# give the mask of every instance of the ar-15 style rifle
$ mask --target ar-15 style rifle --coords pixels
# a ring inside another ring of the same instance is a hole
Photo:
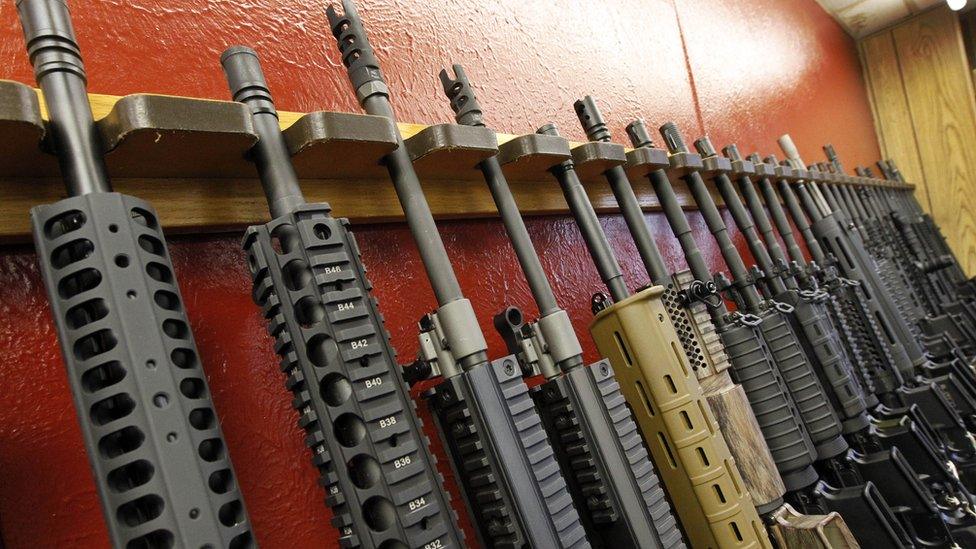
[[[899,448],[885,447],[877,435],[871,432],[866,405],[859,410],[841,406],[836,399],[833,403],[839,415],[847,418],[844,424],[844,435],[852,447],[848,457],[863,478],[874,483],[902,521],[905,528],[921,545],[930,546],[941,544],[948,547],[954,542],[940,514],[934,497],[920,481]],[[795,275],[799,268],[786,269],[786,263],[761,204],[757,204],[751,217],[724,171],[718,171],[713,179],[760,268],[767,296],[796,305],[795,314],[798,321],[812,324],[816,330],[806,332],[807,337],[833,338],[831,344],[815,363],[818,368],[840,368],[856,380],[853,362],[845,355],[834,358],[834,365],[821,359],[830,356],[831,348],[842,349],[841,337],[829,321],[826,307],[830,297],[823,291],[800,291]],[[727,154],[738,159],[728,162],[728,171],[738,174],[740,187],[751,193],[754,203],[758,198],[749,176],[756,168],[740,158],[734,145],[725,149]],[[707,166],[715,152],[705,138],[695,143]],[[876,397],[856,384],[858,402],[878,404]],[[759,238],[755,225],[759,225],[772,244],[767,246]],[[848,480],[842,476],[838,480],[844,483]]]
[[[778,469],[791,467],[784,452],[778,452],[780,464],[774,461],[745,390],[730,377],[730,359],[704,302],[686,297],[695,280],[694,275],[688,272],[670,275],[649,229],[626,171],[621,165],[611,165],[603,173],[615,197],[652,284],[664,288],[663,301],[708,402],[721,427],[724,436],[759,513],[770,521],[771,532],[779,542],[820,544],[826,547],[844,547],[852,537],[843,520],[835,513],[815,518],[798,514],[782,500],[786,490]],[[574,104],[579,121],[592,143],[578,148],[581,154],[585,147],[613,147],[605,120],[594,99],[588,96]],[[668,165],[667,152],[643,146],[631,152],[631,169],[644,174],[655,172]],[[768,414],[764,417],[771,443],[781,449],[788,440],[782,415]],[[804,441],[806,437],[799,420],[786,408],[787,420],[792,419],[794,440]],[[762,400],[762,395],[754,391],[752,396],[759,399],[760,409],[769,402]],[[823,538],[821,531],[831,531],[828,539]],[[759,379],[752,387],[759,387]]]
[[[497,157],[493,156],[479,163],[478,167],[483,174],[540,313],[537,321],[526,323],[519,309],[509,308],[497,315],[494,324],[527,372],[544,375],[546,381],[530,390],[538,411],[544,423],[592,545],[603,547],[684,547],[682,536],[632,415],[624,400],[610,364],[605,360],[588,367],[583,363],[582,348],[566,312],[560,308],[526,228]],[[452,77],[445,69],[440,72],[440,78],[458,124],[484,128],[482,109],[462,67],[454,64]]]
[[[384,156],[382,164],[387,168],[438,303],[437,311],[421,320],[421,351],[432,370],[443,374],[444,380],[426,394],[466,497],[482,542],[491,547],[551,547],[582,548],[590,546],[540,419],[534,407],[514,356],[489,362],[487,346],[471,304],[464,298],[399,130],[395,132],[399,146]],[[389,91],[352,0],[342,0],[342,15],[331,5],[327,13],[341,56],[360,103],[366,112],[396,121],[389,99]]]
[[[962,418],[947,396],[947,390],[952,390],[955,383],[953,376],[945,375],[939,378],[940,386],[915,373],[915,365],[894,328],[886,308],[881,307],[886,297],[878,288],[881,283],[872,282],[873,271],[861,267],[866,258],[855,254],[850,240],[834,218],[825,216],[820,208],[830,208],[825,202],[815,203],[811,193],[801,184],[794,188],[784,176],[786,172],[778,170],[777,183],[780,194],[815,261],[824,267],[822,272],[829,273],[836,267],[848,282],[835,288],[847,288],[854,291],[834,293],[835,297],[844,303],[847,310],[866,319],[875,321],[880,340],[876,342],[877,349],[888,351],[875,356],[890,358],[889,376],[879,379],[874,391],[888,409],[919,407],[916,412],[921,419],[917,427],[930,429],[938,442],[962,473],[962,477],[968,488],[971,466],[971,443]],[[822,176],[819,171],[811,170],[807,175],[810,181]],[[773,193],[767,195],[767,205],[778,202],[779,198]],[[816,222],[812,226],[807,218],[808,212]],[[865,338],[864,343],[872,343],[873,339]],[[908,344],[917,346],[913,339]]]
[[[901,211],[899,205],[890,191],[874,178],[870,168],[856,167],[857,176],[851,183],[860,194],[861,201],[872,206],[876,218],[891,231],[890,237],[903,268],[908,274],[910,282],[924,305],[927,316],[919,321],[922,331],[930,336],[936,333],[945,333],[961,321],[966,323],[965,329],[971,330],[973,322],[969,299],[958,294],[954,285],[946,279],[946,269],[951,263],[940,264],[934,250],[927,250]],[[970,332],[966,334],[953,334],[954,342],[960,346],[971,346],[975,336]],[[831,145],[825,145],[825,149],[835,154]],[[942,317],[949,317],[950,322],[942,321]],[[967,354],[972,355],[971,347]]]
[[[766,339],[772,334],[782,350],[783,330],[791,329],[785,319],[776,319],[781,329],[777,332],[760,329],[764,319],[751,312],[739,311],[730,314],[722,298],[711,301],[713,319],[730,352],[733,374],[749,394],[751,385],[758,397],[778,398],[783,405],[794,412],[803,437],[808,437],[802,418],[796,410],[792,395],[772,352],[768,350]],[[789,475],[781,468],[788,491],[787,498],[804,512],[815,514],[838,510],[859,539],[886,539],[895,544],[910,543],[910,539],[874,486],[869,483],[862,486],[834,487],[818,481],[819,475],[813,468],[801,475]],[[681,245],[692,271],[697,279],[704,281],[713,278],[692,236],[690,227],[664,169],[658,169],[648,175],[668,220]],[[697,155],[686,152],[671,156],[670,166],[679,174],[691,178],[698,175],[695,169],[703,165]],[[652,146],[650,135],[642,120],[628,124],[627,131],[637,152]],[[763,422],[763,412],[768,409],[759,398],[750,399],[759,422],[764,429],[777,424]],[[836,456],[846,450],[846,442],[822,438],[820,445],[828,451],[833,444]],[[679,136],[667,125],[667,138],[676,151],[682,148]],[[817,452],[807,438],[808,451],[803,456],[807,463],[817,460]],[[840,426],[830,409],[823,404],[829,419],[833,418],[836,435],[840,435]],[[796,366],[796,355],[803,355],[795,344],[797,349],[785,366]],[[777,457],[777,445],[767,436],[771,451]],[[747,357],[751,354],[759,359],[735,361],[737,355]],[[758,371],[766,372],[766,380],[755,376]],[[700,203],[707,206],[711,200],[710,196]],[[752,294],[755,302],[759,301],[757,294]]]
[[[610,360],[623,393],[634,413],[691,545],[721,547],[769,547],[768,537],[742,482],[733,459],[703,396],[699,385],[660,298],[664,288],[653,287],[634,294],[630,294],[609,244],[576,173],[573,160],[568,159],[549,169],[560,186],[602,280],[611,293],[612,304],[602,293],[594,297],[595,319],[590,329],[599,352]],[[548,124],[536,131],[540,140],[559,138],[555,125]]]
[[[442,480],[395,357],[354,238],[347,220],[333,218],[330,205],[306,203],[280,130],[278,116],[255,51],[244,47],[231,47],[220,58],[234,99],[249,106],[259,139],[249,155],[258,169],[273,221],[248,228],[243,242],[254,283],[253,298],[261,307],[287,379],[313,461],[327,495],[325,501],[333,513],[332,523],[340,532],[340,542],[349,547],[461,547],[463,539]],[[341,119],[351,115],[327,113]]]
[[[933,262],[914,233],[890,202],[886,193],[867,178],[846,176],[833,145],[823,147],[840,181],[822,187],[824,192],[833,194],[835,199],[864,234],[870,236],[865,241],[880,269],[885,272],[882,260],[892,265],[891,270],[900,275],[901,288],[907,288],[905,299],[911,307],[916,334],[935,362],[943,362],[958,357],[971,364],[976,351],[976,305],[969,299],[955,294],[952,284],[940,278],[944,274],[939,268],[933,271],[925,267]],[[969,384],[976,383],[976,379],[968,379]]]
[[[892,353],[905,379],[920,375],[924,385],[929,381],[937,382],[967,427],[973,429],[976,425],[976,396],[967,365],[951,356],[939,363],[932,360],[916,336],[916,330],[900,311],[878,272],[878,268],[865,246],[863,236],[846,216],[833,194],[821,192],[825,181],[838,176],[826,176],[821,172],[811,171],[809,180],[799,181],[795,188],[804,212],[815,220],[811,227],[810,236],[816,238],[833,256],[842,259],[838,263],[846,277],[862,281],[865,289],[864,295],[877,309],[879,324],[886,327],[889,342],[905,350]],[[974,449],[973,441],[956,427],[949,427],[956,422],[948,418],[929,417],[934,426],[945,426],[947,434],[955,440],[960,467],[969,468]],[[801,162],[788,136],[783,136],[780,143],[798,166]],[[782,192],[792,195],[793,190],[785,180],[780,182]],[[795,202],[797,198],[788,196],[786,200]],[[813,178],[820,173],[821,180]]]
[[[754,224],[735,190],[728,174],[732,172],[732,162],[719,156],[707,137],[696,141],[695,146],[724,201],[758,265],[754,273],[763,284],[766,298],[774,302],[787,304],[793,309],[787,316],[814,371],[827,391],[832,407],[842,421],[844,434],[849,436],[868,428],[867,406],[864,399],[864,391],[853,371],[853,366],[841,343],[836,330],[828,319],[824,305],[826,294],[799,291],[796,281],[785,273],[786,263],[774,263],[770,253],[760,240]]]
[[[931,218],[922,211],[910,187],[901,185],[900,174],[892,161],[880,161],[879,165],[889,182],[885,183],[873,178],[870,168],[858,168],[859,173],[872,178],[870,188],[874,193],[881,208],[886,211],[905,249],[911,253],[914,260],[910,267],[920,282],[928,282],[935,295],[934,310],[928,311],[938,318],[942,314],[962,319],[971,327],[976,326],[976,294],[973,290],[972,280],[966,277],[940,231]],[[923,323],[923,330],[931,334],[952,328],[952,324],[925,319]],[[972,340],[976,338],[970,333],[954,335],[957,343],[973,345]],[[976,354],[976,350],[969,350],[968,355]]]
[[[891,187],[891,193],[905,221],[917,236],[930,257],[930,261],[923,266],[926,271],[944,273],[944,279],[952,283],[951,287],[960,295],[972,298],[976,293],[976,284],[972,278],[967,276],[934,219],[922,208],[909,185]],[[904,178],[893,159],[879,161],[877,164],[884,177],[895,184],[905,184]]]
[[[150,203],[112,191],[86,91],[86,77],[67,6],[63,0],[19,0],[17,4],[30,58],[47,106],[52,140],[69,198],[31,209],[33,235],[85,444],[112,544],[118,547],[252,547],[254,541],[175,278],[158,218]]]

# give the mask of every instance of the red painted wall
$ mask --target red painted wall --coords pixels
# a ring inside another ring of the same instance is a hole
[[[807,158],[819,158],[819,144],[832,140],[849,164],[874,162],[879,154],[854,44],[812,0],[674,0],[619,0],[603,3],[452,0],[362,0],[361,11],[385,69],[403,121],[430,123],[448,121],[450,113],[435,81],[436,71],[450,62],[463,62],[478,89],[489,122],[498,130],[523,134],[552,118],[568,137],[582,139],[570,103],[587,92],[599,97],[617,139],[625,139],[621,128],[634,116],[644,116],[653,126],[675,119],[691,138],[707,130],[719,146],[734,138],[745,150],[775,151],[775,137],[789,130]],[[147,92],[227,98],[217,56],[228,45],[244,42],[258,48],[280,108],[291,110],[358,110],[338,61],[321,2],[305,0],[208,1],[74,0],[71,5],[93,92],[120,94]],[[264,547],[327,547],[335,544],[325,508],[263,324],[249,297],[249,281],[236,236],[172,238],[171,252],[257,538]],[[108,545],[35,260],[29,247],[0,247],[0,361],[4,388],[0,392],[0,530],[8,548],[63,546],[98,547]],[[442,222],[441,230],[463,286],[481,317],[493,354],[504,351],[490,327],[490,315],[509,303],[535,310],[498,220]],[[402,225],[357,226],[357,234],[394,342],[404,360],[416,352],[415,321],[435,303],[408,233]],[[589,296],[602,288],[573,222],[567,218],[532,218],[528,225],[562,302],[578,327],[589,359],[597,358],[586,334]],[[0,78],[33,82],[12,2],[0,3]],[[648,281],[620,216],[602,218],[633,288]],[[670,265],[683,268],[683,261],[662,215],[647,215]],[[718,269],[722,262],[696,213],[691,215],[709,262]]]

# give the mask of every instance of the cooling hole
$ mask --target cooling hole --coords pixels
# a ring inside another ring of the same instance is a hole
[[[174,365],[182,369],[189,369],[194,368],[197,364],[196,355],[193,350],[186,348],[176,348],[171,353],[171,360]]]
[[[317,299],[311,296],[305,296],[298,301],[295,306],[295,316],[302,328],[308,328],[320,322],[324,319],[326,314],[325,309]]]
[[[158,226],[155,216],[146,210],[139,208],[133,208],[130,212],[132,220],[139,225],[151,229],[156,229]]]
[[[198,408],[191,411],[189,415],[189,422],[196,430],[206,430],[212,428],[216,421],[215,415],[210,408]]]
[[[165,334],[171,338],[184,340],[188,338],[189,333],[189,329],[186,323],[180,320],[172,319],[168,319],[163,322],[162,327]]]
[[[148,482],[152,479],[154,472],[153,466],[147,460],[138,460],[117,468],[109,472],[107,476],[107,481],[111,489],[116,492],[122,493],[142,485]]]
[[[205,392],[205,385],[203,380],[199,378],[191,378],[193,377],[184,379],[180,382],[180,390],[183,395],[191,399],[198,399],[203,397]]]
[[[226,527],[232,527],[244,521],[244,510],[240,500],[233,500],[226,503],[219,508],[218,517],[221,523]]]
[[[70,299],[86,291],[88,291],[96,287],[100,284],[102,278],[100,272],[93,268],[86,268],[69,275],[61,279],[58,285],[59,295],[64,299]]]
[[[45,225],[45,233],[48,239],[55,239],[80,228],[86,223],[86,216],[80,211],[76,210],[72,210],[67,212],[62,213],[51,219]]]
[[[126,393],[121,393],[97,402],[91,406],[90,413],[92,421],[97,425],[103,425],[122,418],[130,414],[135,407],[135,403]]]
[[[233,480],[231,472],[229,469],[222,469],[211,474],[209,478],[208,483],[210,490],[217,494],[221,494],[225,493],[231,489]]]
[[[307,286],[312,279],[312,273],[305,261],[301,259],[295,259],[286,263],[282,270],[283,282],[288,289],[292,291],[297,291],[302,289]]]
[[[87,392],[93,393],[111,386],[121,381],[126,375],[126,371],[118,361],[111,361],[99,365],[89,369],[82,375],[82,385]]]
[[[349,447],[353,447],[357,445],[365,438],[367,431],[364,421],[359,417],[351,413],[347,413],[339,416],[334,423],[334,434],[337,440],[342,446]]]
[[[224,454],[224,446],[222,440],[218,438],[213,438],[202,441],[198,449],[198,453],[202,459],[208,462],[214,462],[223,458]]]
[[[368,499],[363,506],[363,513],[365,521],[370,529],[377,531],[384,531],[391,527],[395,520],[395,506],[387,499],[379,496],[375,496]]]
[[[327,404],[334,407],[343,404],[348,400],[352,393],[352,386],[348,379],[340,374],[332,373],[324,377],[320,383],[320,394]]]
[[[375,485],[382,478],[382,471],[379,462],[374,458],[365,454],[358,454],[351,459],[347,464],[351,479],[354,485],[361,489],[366,489]]]
[[[317,334],[309,340],[306,346],[306,351],[309,359],[315,366],[323,368],[328,367],[331,357],[338,356],[338,349],[336,344],[331,338],[324,334]]]
[[[100,440],[98,444],[100,453],[104,458],[111,459],[138,449],[142,444],[145,438],[142,432],[137,427],[129,426],[104,436]]]
[[[135,527],[155,519],[162,514],[164,507],[164,501],[158,496],[154,494],[147,494],[135,500],[125,503],[118,508],[117,515],[119,520],[130,527]]]
[[[108,352],[115,348],[118,342],[111,329],[103,329],[85,336],[76,341],[73,347],[75,357],[81,361],[86,361],[94,357]]]
[[[105,301],[100,298],[95,298],[74,306],[67,311],[65,318],[70,329],[78,329],[106,317],[108,313],[108,309]]]
[[[155,237],[147,235],[140,235],[137,241],[140,247],[147,252],[159,256],[164,256],[165,254],[164,246],[161,240],[160,240]]]
[[[51,263],[56,269],[60,269],[83,260],[91,256],[94,251],[94,245],[89,239],[78,239],[57,247],[51,254]]]
[[[146,266],[146,273],[153,279],[162,283],[171,283],[173,279],[171,271],[167,266],[157,262],[149,262]]]
[[[165,290],[157,290],[154,295],[154,300],[157,305],[163,309],[170,311],[180,311],[180,301],[175,293]]]

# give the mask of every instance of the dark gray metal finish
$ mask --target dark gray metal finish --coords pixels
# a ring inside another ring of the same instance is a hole
[[[659,250],[649,230],[643,213],[625,170],[618,165],[607,169],[604,173],[635,243],[643,264],[652,282],[657,285],[667,286],[670,282],[670,275]],[[594,99],[589,95],[574,103],[577,115],[589,140],[594,142],[609,143],[610,134]]]
[[[731,326],[719,332],[730,361],[735,380],[743,387],[767,444],[788,491],[793,491],[810,486],[819,479],[812,465],[817,454],[790,394],[788,386],[773,362],[771,352],[764,342],[754,321]]]
[[[83,436],[112,543],[118,547],[253,547],[255,543],[196,349],[157,216],[148,202],[112,192],[85,87],[85,75],[66,4],[61,0],[20,0],[17,4],[35,74],[46,100],[51,138],[70,198],[31,210],[34,239]]]
[[[305,203],[289,154],[280,130],[278,115],[256,53],[251,49],[240,45],[228,49],[221,55],[221,62],[234,100],[246,104],[250,109],[255,127],[261,142],[251,150],[252,158],[257,167],[272,218],[278,218],[291,212],[297,207]]]
[[[18,0],[17,6],[36,80],[43,92],[48,111],[50,139],[57,153],[63,179],[70,195],[77,195],[111,191],[100,143],[97,137],[86,89],[86,76],[67,6],[63,0]]]
[[[604,360],[566,376],[578,388],[582,388],[574,398],[581,416],[586,417],[593,443],[598,448],[617,448],[612,457],[603,462],[604,471],[620,500],[624,522],[632,529],[632,538],[638,541],[638,546],[673,548],[685,546],[681,533],[640,433],[615,378],[609,361]],[[651,519],[655,535],[649,535],[644,532],[646,521],[645,514],[634,511],[642,508]],[[633,476],[619,476],[614,471],[630,469]],[[600,401],[602,406],[586,405],[593,401]],[[613,428],[601,429],[600,424],[608,424]],[[604,420],[596,421],[600,416]],[[632,486],[621,486],[626,483]]]
[[[568,360],[555,356],[566,375],[555,376],[532,393],[543,422],[552,436],[554,450],[575,501],[581,510],[582,523],[591,539],[605,547],[617,546],[658,548],[685,546],[655,471],[608,363],[604,362],[589,368],[583,367],[578,352]],[[542,316],[535,329],[545,336],[545,323],[550,315],[562,314],[528,234],[497,159],[491,157],[480,165]],[[481,109],[461,66],[454,65],[454,79],[444,70],[439,74],[459,123],[483,124]],[[558,352],[551,337],[546,343],[550,349],[536,349],[536,353]],[[519,338],[523,326],[509,326],[509,337]],[[594,150],[588,159],[601,163],[601,150]],[[609,150],[625,160],[622,148]]]
[[[493,156],[482,161],[479,165],[497,208],[539,311],[540,316],[546,316],[560,311],[554,293],[537,254],[509,186],[497,158]],[[458,124],[469,124],[473,127],[483,128],[484,124],[480,106],[461,66],[453,65],[454,79],[443,69],[439,75],[445,92],[455,113]]]
[[[327,495],[325,500],[334,513],[333,523],[339,530],[342,543],[351,547],[382,547],[398,543],[413,547],[430,546],[463,547],[463,539],[432,454],[399,369],[355,241],[346,220],[333,218],[327,204],[303,205],[265,225],[248,228],[244,242],[254,283],[253,297],[267,319],[269,333],[275,336],[287,387],[296,395],[293,403]]]
[[[550,170],[559,182],[564,196],[582,234],[602,280],[609,290],[614,301],[621,301],[630,295],[619,266],[595,212],[575,172],[573,160],[566,160]],[[558,131],[552,123],[537,129],[538,134],[558,137]]]
[[[584,548],[590,546],[541,422],[523,379],[515,357],[510,356],[471,368],[436,387],[428,397],[443,432],[452,435],[447,440],[458,473],[485,545],[495,547],[537,547]]]
[[[144,201],[116,193],[90,193],[31,210],[35,242],[84,439],[112,542],[119,547],[201,547],[251,547],[254,541],[183,305],[163,236],[152,207]]]
[[[761,241],[750,216],[728,177],[723,173],[716,173],[713,179],[753,255],[766,275],[765,280],[769,287],[768,297],[791,306],[792,310],[788,318],[804,351],[823,387],[830,389],[827,394],[834,410],[844,422],[843,427],[845,433],[858,431],[868,426],[865,403],[860,388],[854,381],[852,372],[853,368],[822,306],[825,295],[808,292],[801,293],[795,289],[788,289],[783,279],[785,264],[776,265],[766,247]],[[704,154],[712,154],[704,160],[715,158],[715,152],[706,138],[696,141],[696,147]],[[763,213],[766,228],[771,232],[771,228]]]
[[[254,283],[253,296],[268,321],[268,332],[275,337],[287,388],[295,394],[293,401],[324,490],[343,546],[376,548],[399,544],[411,547],[463,547],[463,538],[427,440],[399,368],[353,236],[346,220],[333,218],[328,204],[305,205],[281,132],[276,113],[255,53],[248,48],[234,47],[221,57],[235,99],[251,107],[261,139],[252,152],[272,211],[280,216],[266,225],[249,228],[243,241]]]
[[[787,386],[820,459],[831,458],[846,450],[847,446],[841,437],[842,431],[840,423],[827,398],[812,365],[803,351],[801,342],[788,321],[788,316],[794,313],[793,307],[778,302],[767,302],[760,294],[729,234],[726,226],[699,171],[689,171],[683,178],[686,182],[710,231],[718,243],[724,260],[732,275],[735,292],[750,313],[759,317],[758,327],[774,361]],[[681,135],[673,123],[662,125],[661,132],[673,153],[688,154]],[[708,142],[698,141],[703,152],[715,154]],[[724,174],[719,174],[727,183],[731,186]]]
[[[383,158],[383,162],[388,170],[412,235],[420,253],[429,280],[439,304],[444,305],[464,298],[419,181],[413,169],[410,157],[398,132],[398,147]],[[338,14],[333,6],[328,6],[327,15],[350,79],[362,106],[367,113],[385,117],[395,122],[396,118],[389,100],[389,92],[353,2],[349,0],[342,0],[342,15]],[[457,328],[445,326],[449,332]]]
[[[817,454],[785,380],[777,367],[772,351],[767,345],[758,326],[763,321],[757,316],[737,313],[730,315],[722,299],[707,304],[729,358],[734,380],[742,386],[778,469],[788,490],[797,490],[814,484],[818,477],[812,466]],[[694,240],[686,217],[681,209],[669,180],[663,170],[657,170],[648,175],[672,229],[680,242],[693,276],[698,280],[709,280],[711,275]],[[638,120],[626,127],[633,144],[639,150],[651,145],[650,134],[643,122]]]

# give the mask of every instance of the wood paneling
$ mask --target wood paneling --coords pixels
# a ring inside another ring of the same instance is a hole
[[[957,15],[945,8],[937,8],[864,40],[860,46],[883,151],[886,157],[893,158],[918,187],[916,194],[941,227],[950,245],[969,274],[976,273],[976,207],[972,202],[976,186],[976,102]]]
[[[900,169],[907,179],[917,183],[916,195],[926,210],[930,210],[928,193],[916,140],[915,130],[908,106],[892,34],[891,31],[880,33],[861,42],[860,46],[864,59],[872,59],[871,63],[864,63],[865,77],[868,83],[879,141],[885,156],[896,160]]]

